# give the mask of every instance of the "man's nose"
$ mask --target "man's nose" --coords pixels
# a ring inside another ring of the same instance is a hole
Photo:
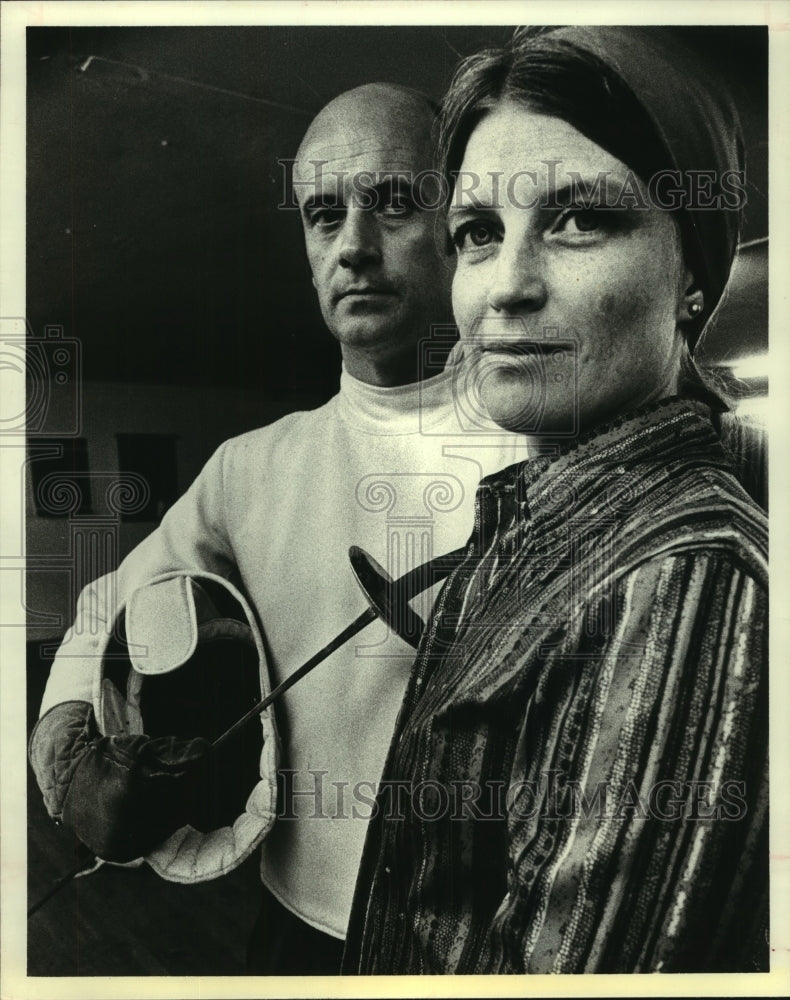
[[[496,311],[513,313],[527,311],[538,311],[545,305],[547,294],[543,273],[543,263],[541,249],[536,246],[533,238],[526,235],[520,238],[505,239],[501,245],[492,273],[487,295],[488,304]]]
[[[337,246],[339,263],[344,268],[357,269],[366,265],[379,262],[381,258],[380,233],[373,213],[355,206],[349,206],[345,217]]]

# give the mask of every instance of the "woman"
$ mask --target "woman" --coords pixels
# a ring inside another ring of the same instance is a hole
[[[346,948],[345,970],[373,973],[748,971],[766,967],[767,892],[766,527],[764,516],[735,480],[716,430],[717,415],[727,404],[696,370],[691,354],[726,285],[738,233],[740,144],[735,116],[672,36],[653,28],[568,28],[518,34],[504,49],[482,52],[461,64],[443,105],[440,144],[444,167],[455,184],[447,218],[458,261],[453,293],[455,315],[482,401],[499,424],[532,436],[535,458],[482,481],[478,492],[475,533],[437,602],[401,709],[364,855]],[[707,191],[694,190],[691,170],[712,171]],[[662,176],[684,194],[671,196]]]

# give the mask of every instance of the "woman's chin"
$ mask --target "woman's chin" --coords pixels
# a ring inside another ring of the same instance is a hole
[[[529,434],[539,432],[541,421],[541,408],[530,394],[517,385],[502,388],[498,391],[483,394],[483,402],[489,415],[494,422],[504,429],[515,432]]]
[[[481,386],[480,393],[481,400],[489,416],[497,425],[509,431],[529,435],[550,434],[556,431],[558,424],[558,410],[562,411],[562,400],[547,399],[546,385],[539,381],[526,381],[515,377],[512,371],[502,370],[495,375],[490,375]],[[559,418],[559,424],[563,426],[569,422]]]

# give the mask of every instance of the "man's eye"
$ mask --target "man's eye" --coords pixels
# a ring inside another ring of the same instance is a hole
[[[415,206],[411,199],[405,196],[393,196],[380,199],[378,208],[382,215],[393,217],[405,217],[409,215],[413,212]]]
[[[493,226],[487,222],[478,220],[464,223],[452,233],[452,241],[459,252],[467,251],[485,247],[494,241],[496,234]]]
[[[344,210],[339,207],[327,206],[322,208],[311,211],[308,215],[308,219],[312,227],[325,228],[330,228],[340,223],[344,215]]]

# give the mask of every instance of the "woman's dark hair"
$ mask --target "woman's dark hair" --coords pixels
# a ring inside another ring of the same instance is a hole
[[[470,135],[481,119],[503,100],[509,99],[535,112],[560,118],[629,166],[645,181],[657,171],[672,168],[672,159],[639,101],[610,68],[592,53],[578,48],[563,38],[555,38],[549,29],[520,30],[504,47],[486,49],[465,59],[457,69],[443,103],[440,118],[439,145],[440,168],[449,173],[458,170]]]
[[[523,105],[531,111],[562,119],[625,164],[645,183],[659,171],[673,169],[674,160],[644,107],[620,77],[595,54],[553,34],[550,28],[519,29],[503,47],[486,49],[464,59],[456,71],[442,104],[438,127],[438,165],[448,182],[447,189],[451,193],[471,134],[483,118],[505,99]],[[684,354],[680,377],[680,394],[704,401],[716,410],[728,410],[732,401],[720,378],[699,369],[689,349]],[[692,220],[682,208],[673,211],[679,224],[684,261],[695,276],[704,272],[706,265],[692,236]],[[706,317],[689,321],[685,331],[688,342],[697,342]]]

